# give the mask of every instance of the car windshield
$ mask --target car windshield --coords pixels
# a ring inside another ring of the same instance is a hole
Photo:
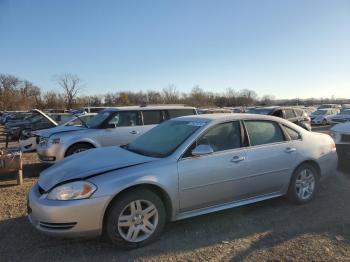
[[[271,114],[272,110],[271,108],[258,108],[254,109],[251,113],[259,114],[263,115],[267,115]]]
[[[110,116],[111,112],[102,112],[91,118],[86,122],[86,126],[89,128],[97,128]]]
[[[313,115],[326,115],[328,111],[326,110],[318,110],[314,112]]]
[[[203,126],[207,124],[207,121],[201,120],[192,121],[178,120],[170,120],[163,123],[152,129],[136,139],[131,143],[123,147],[127,150],[140,154],[147,156],[154,157],[165,157],[169,155],[173,152],[189,137],[197,130]]]

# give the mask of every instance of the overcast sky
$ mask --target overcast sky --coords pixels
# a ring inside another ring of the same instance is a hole
[[[59,0],[54,1],[40,0],[0,0],[0,73],[9,73],[31,81],[45,90],[58,89],[54,81],[54,75],[67,72],[78,74],[84,82],[86,95],[129,90],[159,90],[172,83],[182,92],[187,92],[197,84],[206,91],[223,92],[229,87],[237,90],[247,88],[255,90],[259,95],[272,94],[277,98],[336,97],[350,97],[350,1],[324,0],[210,0],[138,0],[115,1]]]

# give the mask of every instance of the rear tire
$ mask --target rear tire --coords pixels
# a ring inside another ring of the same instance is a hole
[[[88,150],[94,148],[92,145],[85,143],[79,143],[72,145],[67,151],[65,156],[69,156],[75,154]]]
[[[164,205],[158,195],[147,189],[139,189],[127,192],[113,201],[108,211],[106,219],[105,228],[106,234],[113,244],[125,249],[138,248],[153,242],[161,233],[164,227],[166,220],[166,213]]]
[[[294,173],[291,179],[287,195],[287,198],[294,203],[299,204],[304,204],[310,202],[313,198],[317,190],[318,186],[319,178],[319,174],[317,170],[311,164],[305,163],[297,168]]]

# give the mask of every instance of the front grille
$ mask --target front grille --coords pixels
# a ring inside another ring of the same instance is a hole
[[[52,223],[44,222],[40,221],[39,223],[41,227],[48,229],[55,230],[66,230],[71,229],[77,224],[76,222],[64,223]]]
[[[341,138],[342,142],[350,142],[350,135],[342,135],[342,140]]]

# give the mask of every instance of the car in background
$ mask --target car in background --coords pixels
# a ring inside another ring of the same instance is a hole
[[[75,114],[92,113],[97,113],[105,109],[111,108],[113,107],[83,107],[76,109],[70,111]]]
[[[334,126],[330,129],[330,134],[331,136],[334,140],[336,145],[339,161],[340,162],[349,162],[350,160],[350,122],[346,122],[348,123],[344,123],[338,124]]]
[[[306,112],[308,116],[312,116],[310,115],[317,110],[315,107],[302,107],[299,109],[301,109],[305,112]]]
[[[320,105],[317,109],[341,109],[342,106],[338,104],[324,104]]]
[[[331,118],[338,114],[339,113],[339,109],[331,108],[326,108],[322,109],[319,109],[312,113],[310,117],[311,119],[311,123],[315,125],[327,125],[331,123]]]
[[[306,113],[305,111],[299,108],[288,107],[278,106],[274,106],[270,107],[259,107],[254,109],[251,113],[258,114],[266,115],[270,115],[282,118],[287,120],[309,131],[311,131],[311,122],[310,118]]]
[[[74,130],[75,127],[80,127],[85,126],[87,121],[96,115],[96,113],[87,113],[80,115],[74,115],[70,114],[70,118],[64,122],[57,126],[52,128],[33,131],[29,130],[22,130],[19,140],[19,145],[22,152],[27,152],[36,150],[38,144],[40,140],[40,136],[49,136],[52,134]]]
[[[166,120],[181,116],[197,114],[195,107],[179,106],[164,106],[137,106],[110,108],[100,111],[96,116],[87,121],[86,126],[78,127],[73,127],[68,131],[50,133],[46,133],[41,136],[37,148],[37,153],[40,160],[47,163],[54,163],[68,156],[93,148],[122,145],[129,143],[139,136]]]
[[[20,135],[23,130],[32,130],[32,131],[41,129],[54,127],[58,125],[58,123],[56,122],[50,117],[46,114],[40,110],[36,109],[35,109],[33,110],[32,110],[30,115],[20,121],[15,121],[6,123],[5,128],[5,132],[11,140],[12,139],[17,139],[21,136]]]
[[[202,109],[197,109],[198,114],[210,114],[227,113],[232,113],[232,110],[228,108],[200,108]]]
[[[291,202],[304,205],[313,199],[322,180],[336,174],[337,156],[333,139],[325,134],[310,132],[284,119],[268,116],[245,114],[210,114],[206,115],[179,117],[165,122],[152,129],[125,146],[94,149],[71,156],[50,167],[41,173],[37,182],[30,190],[28,198],[28,217],[33,226],[39,231],[62,237],[82,235],[91,236],[104,234],[117,246],[125,248],[137,248],[152,242],[160,235],[167,221],[173,221],[214,212],[286,195]]]
[[[22,121],[30,116],[31,114],[30,112],[26,112],[22,111],[24,112],[6,112],[2,115],[1,119],[1,123],[2,125],[6,125],[8,123],[12,123]]]
[[[349,122],[350,120],[350,109],[342,109],[338,114],[330,118],[330,121],[331,125],[334,125],[342,123]]]

